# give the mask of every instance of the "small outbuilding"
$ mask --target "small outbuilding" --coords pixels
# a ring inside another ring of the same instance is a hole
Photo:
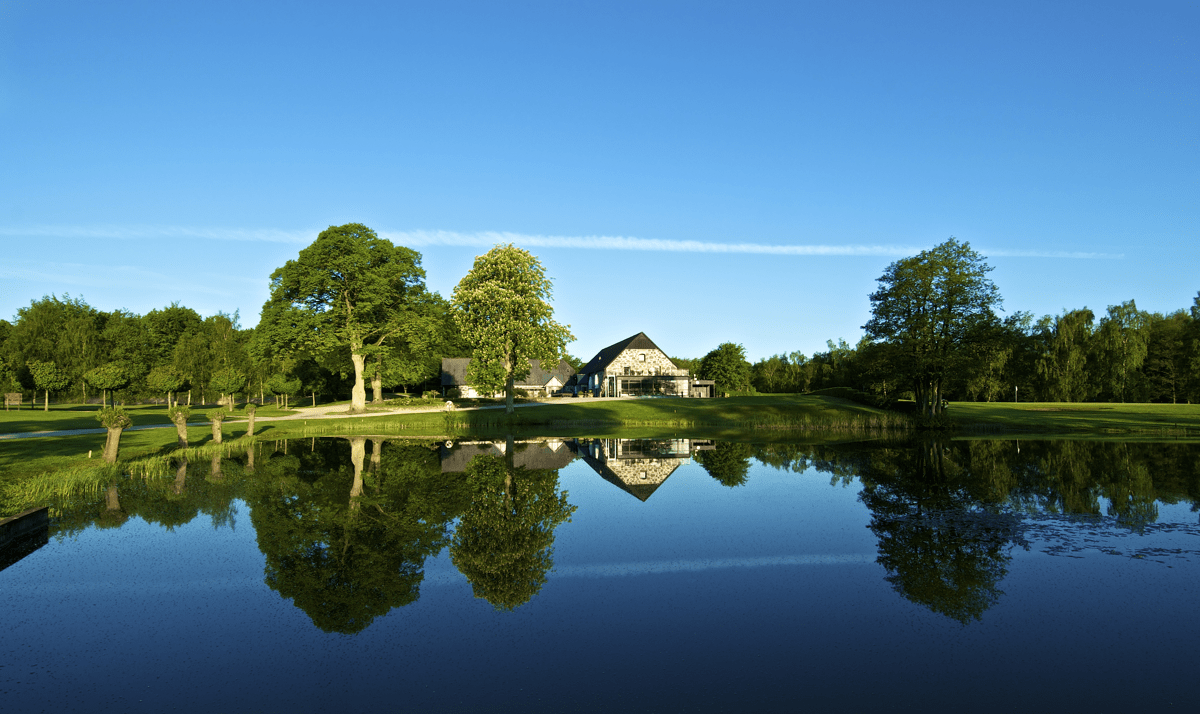
[[[541,360],[533,359],[529,361],[530,368],[527,376],[516,381],[515,388],[526,391],[532,396],[548,396],[559,393],[562,389],[575,374],[574,368],[565,360],[561,360],[550,370],[543,369]],[[467,384],[466,375],[471,358],[443,358],[441,368],[441,382],[443,389],[458,388],[463,398],[477,398],[481,396],[478,392]],[[503,393],[490,396],[501,397]]]

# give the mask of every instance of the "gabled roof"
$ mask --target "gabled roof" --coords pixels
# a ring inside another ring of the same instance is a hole
[[[516,382],[515,386],[519,388],[526,386],[545,386],[552,377],[557,377],[561,385],[565,383],[575,373],[573,367],[564,360],[560,360],[556,366],[550,371],[542,369],[542,360],[529,360],[530,370],[529,376]],[[441,385],[446,386],[462,386],[466,384],[466,372],[471,358],[443,358],[441,369]]]
[[[644,332],[639,332],[638,334],[602,349],[599,353],[580,370],[579,374],[590,374],[601,371],[616,358],[619,354],[628,349],[654,349],[662,352]],[[671,362],[678,370],[678,365]]]
[[[559,470],[571,463],[576,457],[575,453],[563,444],[556,449],[546,442],[537,442],[530,444],[519,444],[515,445],[514,465],[532,470]],[[477,444],[468,444],[458,443],[448,447],[440,446],[441,469],[442,473],[455,473],[464,472],[473,458],[477,456],[505,456],[499,445],[487,443]]]

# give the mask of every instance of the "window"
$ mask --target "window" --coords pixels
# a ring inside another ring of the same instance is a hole
[[[646,357],[645,353],[641,353],[638,355],[639,361],[644,362],[646,361]]]

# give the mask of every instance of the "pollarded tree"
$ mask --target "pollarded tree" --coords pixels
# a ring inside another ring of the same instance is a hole
[[[552,285],[537,257],[510,244],[497,246],[486,254],[475,259],[474,266],[455,288],[452,299],[456,319],[464,339],[472,347],[472,359],[467,372],[467,383],[483,394],[492,394],[504,389],[506,396],[506,413],[513,414],[514,380],[528,375],[530,358],[553,363],[564,353],[566,344],[575,340],[568,327],[554,322],[551,304]]]
[[[893,346],[894,371],[911,385],[921,414],[934,417],[942,412],[943,387],[950,379],[963,373],[976,356],[972,347],[987,331],[981,328],[997,319],[992,311],[1002,303],[998,289],[986,276],[992,269],[968,244],[952,238],[934,248],[892,263],[878,280],[880,288],[871,295],[872,317],[863,328],[870,338]]]
[[[355,374],[351,412],[365,412],[364,364],[371,346],[379,346],[400,330],[405,306],[425,291],[419,253],[380,238],[372,230],[361,224],[349,224],[324,230],[314,243],[301,251],[297,259],[276,270],[271,277],[271,297],[262,314],[272,322],[262,328],[270,331],[277,346],[314,355],[348,347]]]
[[[43,362],[36,361],[26,364],[33,379],[36,388],[45,391],[44,411],[48,411],[48,397],[50,391],[60,391],[66,388],[70,383],[70,379],[67,373],[61,369],[53,362]]]
[[[108,391],[113,391],[124,388],[130,384],[131,378],[128,370],[122,364],[115,362],[109,362],[87,372],[84,377],[88,384],[102,392],[102,407],[107,406],[106,397]]]
[[[108,430],[103,455],[104,460],[110,464],[115,463],[118,457],[120,440],[123,430],[132,426],[132,421],[122,408],[116,407],[104,407],[96,416],[97,420]]]

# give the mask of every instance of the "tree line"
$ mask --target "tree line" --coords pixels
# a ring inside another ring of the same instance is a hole
[[[238,394],[287,399],[296,395],[351,395],[353,412],[364,409],[368,381],[375,401],[381,401],[384,388],[436,387],[441,357],[474,357],[467,380],[485,394],[504,390],[511,411],[514,380],[523,377],[530,359],[567,359],[578,368],[582,362],[566,353],[570,327],[553,321],[550,283],[536,257],[514,246],[498,246],[479,258],[448,300],[425,288],[420,253],[382,239],[361,223],[332,227],[270,276],[271,293],[255,329],[242,329],[237,312],[204,316],[176,303],[140,316],[124,310],[101,312],[79,298],[47,296],[19,310],[14,323],[0,320],[0,386],[5,392],[22,391],[86,400],[194,399],[225,402]],[[992,269],[968,243],[953,240],[891,264],[880,278],[863,339],[853,346],[840,339],[811,356],[794,351],[748,363],[743,346],[727,341],[700,359],[671,358],[698,378],[715,380],[719,393],[806,393],[830,389],[846,390],[885,406],[911,399],[922,414],[936,418],[948,400],[1072,402],[1192,402],[1200,399],[1200,292],[1190,307],[1167,314],[1140,311],[1133,300],[1110,306],[1099,317],[1087,307],[1039,318],[1021,310],[1002,317],[1000,290],[986,277]]]
[[[1190,306],[1165,314],[1140,310],[1133,299],[1110,307],[1101,316],[1084,307],[1038,318],[1022,310],[1002,317],[1000,290],[986,277],[991,268],[967,243],[951,239],[935,248],[893,263],[879,279],[880,289],[871,295],[872,317],[864,327],[866,334],[856,345],[829,340],[826,350],[807,355],[799,351],[774,355],[749,364],[741,345],[724,343],[700,360],[672,359],[690,366],[701,378],[715,379],[720,392],[805,393],[830,389],[855,390],[885,403],[911,398],[926,414],[937,415],[945,401],[1130,402],[1189,403],[1200,401],[1200,292]]]

